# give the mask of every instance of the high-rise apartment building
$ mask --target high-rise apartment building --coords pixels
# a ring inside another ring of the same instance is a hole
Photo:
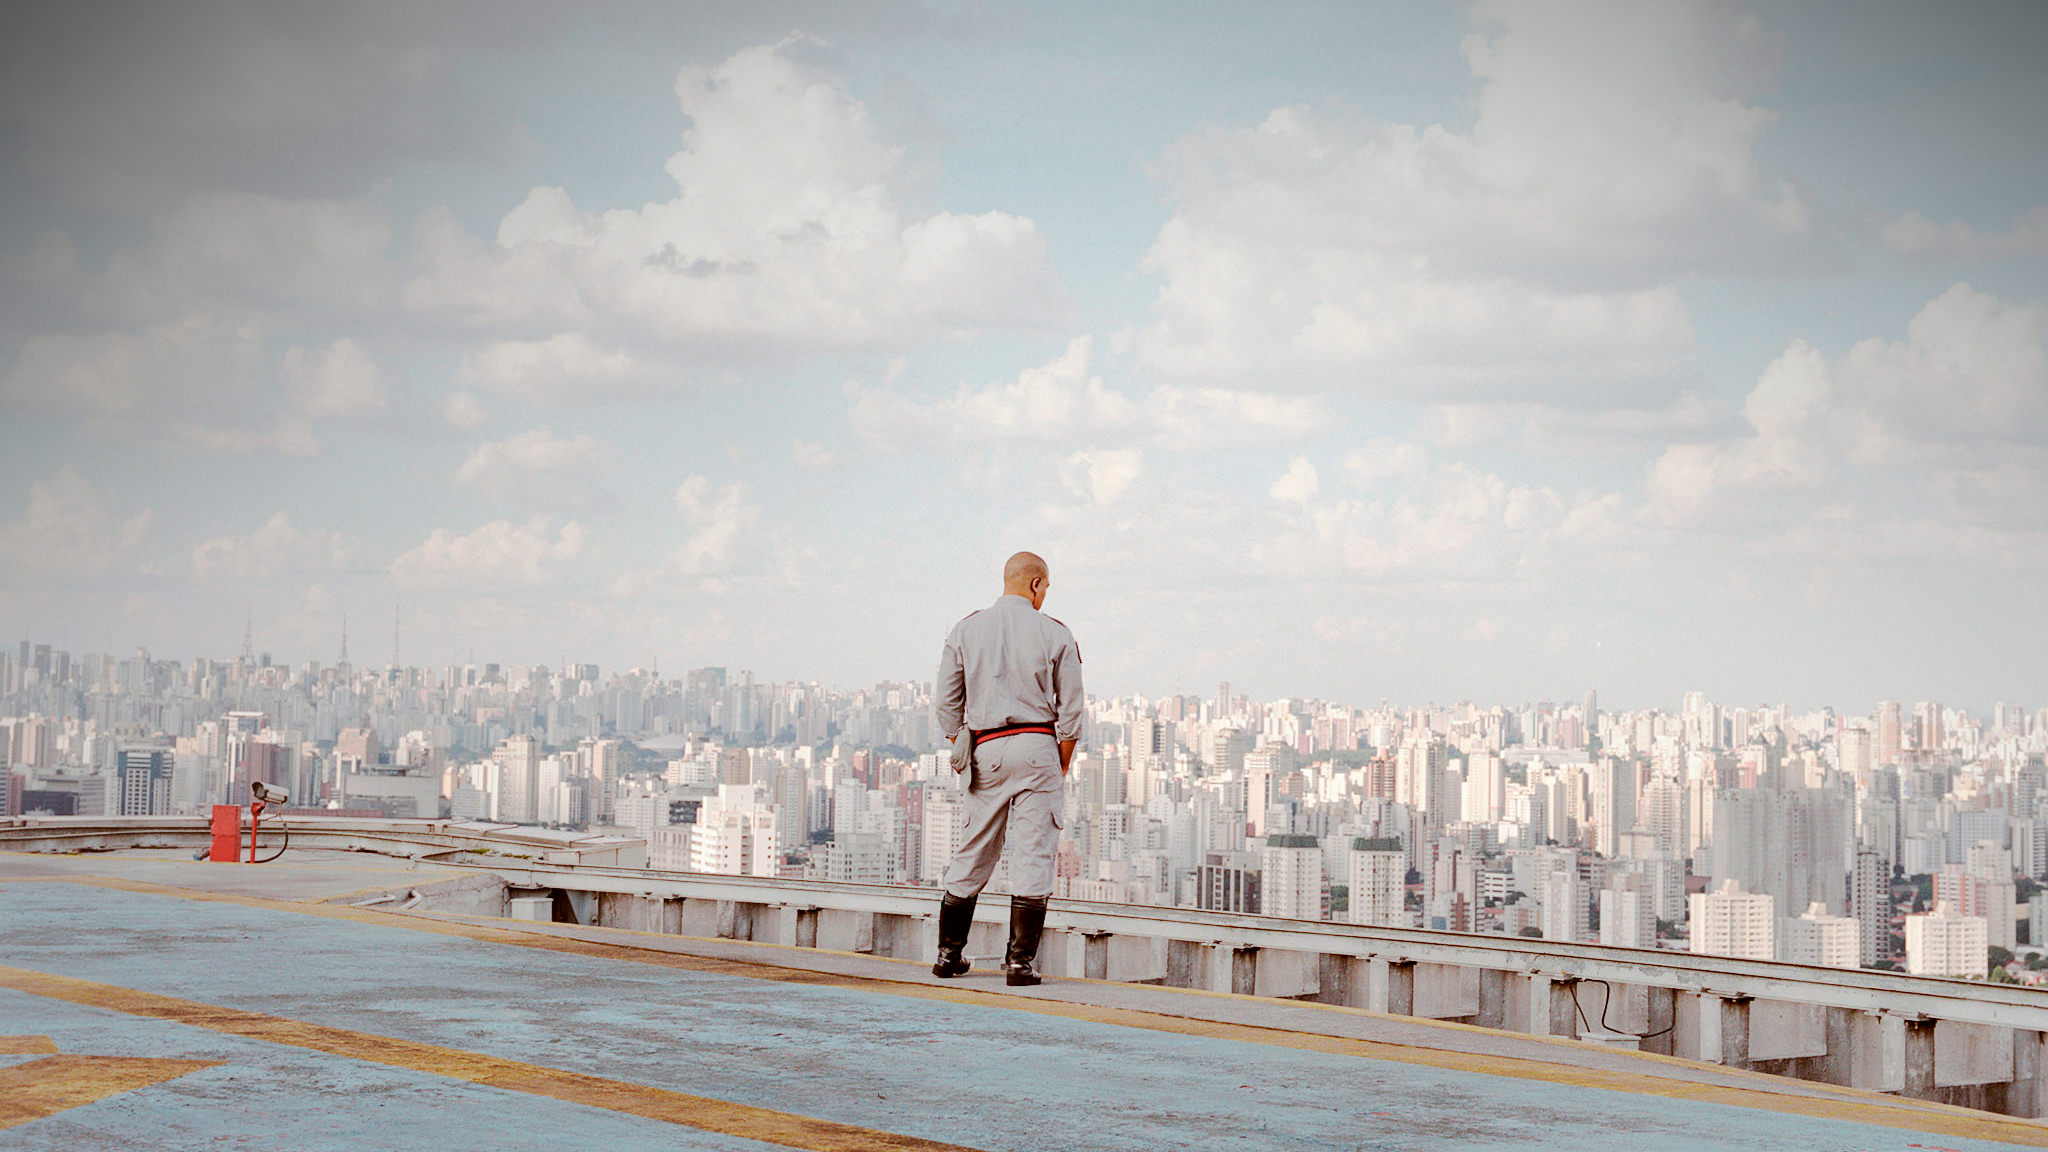
[[[1590,927],[1590,908],[1585,886],[1576,868],[1559,868],[1551,871],[1544,877],[1538,897],[1541,905],[1541,928],[1545,939],[1569,942],[1586,942]]]
[[[1316,836],[1275,834],[1267,837],[1261,856],[1260,886],[1262,914],[1308,920],[1322,920],[1325,897],[1322,850]]]
[[[1878,704],[1874,745],[1874,756],[1878,767],[1892,767],[1900,763],[1904,733],[1903,710],[1897,701],[1885,701]]]
[[[1424,818],[1425,828],[1439,829],[1458,818],[1451,810],[1452,802],[1447,780],[1448,748],[1442,737],[1433,731],[1415,730],[1404,737],[1396,762],[1395,800],[1408,805]]]
[[[1248,852],[1209,852],[1197,871],[1196,906],[1204,910],[1230,912],[1259,913],[1261,909],[1260,861],[1256,855]]]
[[[2016,889],[2009,867],[2002,871],[1981,864],[1986,855],[1994,862],[2010,859],[2005,850],[1995,848],[1979,857],[1980,867],[1947,865],[1936,871],[1932,878],[1933,898],[1936,904],[1951,904],[1959,915],[1982,918],[1986,924],[1986,939],[1988,944],[2010,949],[2016,945]]]
[[[1711,874],[1716,880],[1735,879],[1744,892],[1770,894],[1782,908],[1803,907],[1818,901],[1832,909],[1846,907],[1851,823],[1847,799],[1839,789],[1822,787],[1774,791],[1759,789],[1721,789],[1716,793]]]
[[[733,875],[777,876],[776,813],[771,807],[757,803],[750,785],[721,785],[717,797],[703,803],[698,814],[692,849],[694,871]],[[869,848],[893,859],[885,842],[879,849]],[[868,882],[893,883],[892,879]]]
[[[1779,942],[1777,959],[1787,962],[1841,968],[1859,967],[1859,922],[1853,918],[1829,915],[1825,905],[1814,903],[1801,916],[1786,918],[1779,922]]]
[[[1948,902],[1938,902],[1934,911],[1905,917],[1905,936],[1907,972],[1912,975],[1956,977],[1983,977],[1988,969],[1986,922],[1982,917],[1964,915]]]
[[[1852,779],[1859,788],[1868,788],[1871,782],[1871,775],[1876,767],[1873,734],[1857,722],[1843,727],[1837,734],[1837,763],[1841,772]]]
[[[1737,880],[1721,879],[1713,891],[1689,896],[1691,949],[1693,953],[1765,960],[1774,959],[1776,926],[1775,901],[1769,893],[1745,893]]]
[[[1488,750],[1478,750],[1467,754],[1466,775],[1461,794],[1461,819],[1492,824],[1503,818],[1505,799],[1505,772],[1502,758],[1499,753]]]
[[[1654,948],[1656,939],[1655,897],[1648,877],[1640,871],[1612,874],[1599,895],[1600,920],[1599,944],[1637,948]]]
[[[1408,926],[1411,922],[1405,907],[1407,855],[1399,838],[1361,838],[1353,838],[1348,855],[1348,919],[1350,923],[1384,926]]]
[[[950,787],[927,787],[923,798],[922,857],[921,874],[926,883],[937,884],[944,882],[944,874],[961,845],[965,827],[965,812],[958,792]]]
[[[1914,705],[1913,732],[1913,741],[1916,751],[1939,751],[1946,747],[1947,741],[1942,707],[1939,703],[1922,701]]]
[[[1610,859],[1620,854],[1617,848],[1618,836],[1636,827],[1636,788],[1637,770],[1635,762],[1603,755],[1593,766],[1590,774],[1596,851]]]
[[[503,741],[492,755],[498,766],[498,819],[515,824],[538,824],[540,817],[541,782],[540,777],[541,745],[539,740],[531,736],[512,736]]]
[[[1892,908],[1890,889],[1890,870],[1883,856],[1873,851],[1859,851],[1852,876],[1850,910],[1857,922],[1858,964],[1866,966],[1892,958],[1890,928]]]

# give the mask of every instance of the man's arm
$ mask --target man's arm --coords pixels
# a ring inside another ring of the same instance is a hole
[[[1069,633],[1053,664],[1053,678],[1057,704],[1055,732],[1059,745],[1062,773],[1066,773],[1082,733],[1085,716],[1085,697],[1082,680],[1081,661],[1077,645]]]
[[[935,717],[941,733],[950,740],[964,723],[966,692],[963,659],[957,643],[958,633],[957,627],[948,637],[943,647],[934,689],[935,699]]]

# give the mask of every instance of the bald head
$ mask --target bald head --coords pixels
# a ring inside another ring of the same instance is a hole
[[[1035,553],[1020,551],[1009,558],[1003,569],[1004,594],[1018,595],[1031,601],[1034,608],[1041,608],[1049,583],[1049,572],[1045,561]]]

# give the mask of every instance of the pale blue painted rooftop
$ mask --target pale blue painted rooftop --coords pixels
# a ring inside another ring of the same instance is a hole
[[[999,1002],[965,1003],[556,952],[376,923],[46,880],[8,879],[30,858],[0,856],[0,965],[497,1057],[980,1149],[1557,1149],[1616,1150],[1992,1149],[2013,1145],[1631,1091],[1618,1091],[1020,1011]],[[48,1035],[62,1053],[218,1060],[220,1065],[0,1130],[0,1148],[639,1149],[775,1147],[657,1120],[0,988],[0,1035]],[[32,861],[43,875],[106,873],[108,861],[90,857]],[[976,975],[958,984],[1001,992],[1000,976]],[[342,873],[330,887],[361,886],[362,878]],[[284,892],[307,874],[278,872]],[[1205,994],[1143,989],[1162,998]],[[0,1069],[33,1059],[6,1055]]]

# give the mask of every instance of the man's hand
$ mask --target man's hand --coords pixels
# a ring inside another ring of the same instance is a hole
[[[1063,776],[1068,773],[1071,761],[1078,742],[1077,740],[1061,740],[1059,746],[1060,765]]]

